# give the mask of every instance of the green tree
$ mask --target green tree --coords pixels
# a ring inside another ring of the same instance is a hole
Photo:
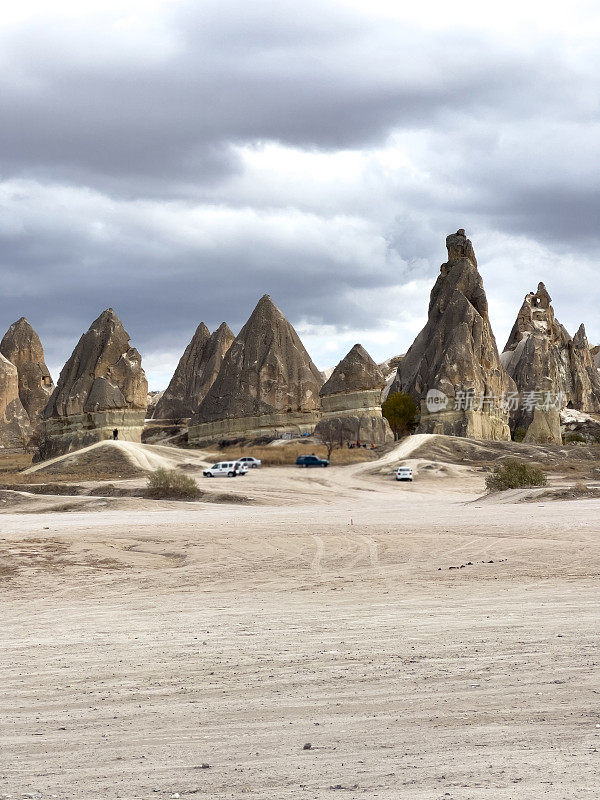
[[[397,392],[389,395],[382,405],[382,414],[387,420],[394,434],[397,439],[414,431],[418,423],[419,412],[419,408],[410,395],[401,392]]]

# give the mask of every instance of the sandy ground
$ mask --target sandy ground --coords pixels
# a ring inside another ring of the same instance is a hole
[[[394,482],[390,474],[398,452],[385,462],[315,470],[276,468],[253,471],[244,478],[221,481],[225,490],[252,496],[257,504],[157,503],[137,499],[89,512],[4,513],[0,518],[0,599],[2,643],[0,650],[0,797],[115,798],[248,798],[270,800],[351,797],[447,800],[526,798],[560,800],[600,796],[599,619],[600,499],[526,504],[481,498],[485,474],[457,465],[424,465],[413,485]]]

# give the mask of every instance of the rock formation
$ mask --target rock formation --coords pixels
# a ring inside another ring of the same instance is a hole
[[[501,363],[488,315],[487,300],[471,242],[467,238],[463,229],[446,238],[448,261],[441,266],[441,271],[431,293],[427,322],[402,361],[389,393],[400,391],[410,394],[421,407],[421,419],[418,432],[435,433],[501,440],[510,438],[507,412],[502,403],[504,396],[515,389],[513,381],[508,377]]]
[[[556,407],[545,409],[540,407],[534,409],[532,421],[528,428],[523,441],[527,443],[550,444],[562,444],[562,438],[560,412]]]
[[[246,323],[227,351],[218,375],[190,423],[189,441],[228,439],[245,436],[276,436],[286,432],[311,432],[319,418],[319,390],[323,382],[321,374],[311,360],[294,329],[267,294],[260,300]]]
[[[527,427],[532,423],[536,402],[531,401],[535,396],[542,402],[546,402],[545,398],[552,399],[559,410],[566,406],[589,412],[600,411],[600,378],[595,367],[583,325],[572,339],[564,327],[556,320],[550,297],[544,284],[540,283],[535,293],[531,292],[526,295],[502,355],[502,361],[508,373],[514,380],[520,395],[518,408],[511,410],[512,427]]]
[[[388,397],[405,356],[405,354],[400,354],[381,363],[378,366],[385,377],[386,382],[381,397],[381,401],[384,402]]]
[[[315,429],[314,434],[326,442],[331,441],[341,444],[358,440],[364,443],[383,444],[394,439],[391,429],[381,413],[381,395],[386,382],[385,376],[364,348],[360,344],[356,344],[336,367],[330,377],[320,390],[322,417]]]
[[[600,345],[597,345],[591,348],[591,353],[593,358],[594,364],[599,371],[600,369]]]
[[[582,323],[570,343],[569,355],[573,385],[573,392],[570,402],[571,407],[589,413],[600,413],[600,376],[595,364],[586,334],[585,328]]]
[[[234,336],[225,322],[211,335],[205,324],[201,322],[180,360],[169,385],[156,405],[151,418],[155,419],[179,421],[191,417],[198,409],[216,378],[218,374],[225,355],[234,340]]]
[[[148,392],[147,403],[147,418],[151,419],[155,412],[156,407],[158,403],[164,394],[164,390],[160,391],[153,390]]]
[[[0,446],[4,448],[21,448],[26,445],[31,434],[31,428],[29,418],[19,398],[19,384],[17,368],[0,353]]]
[[[57,385],[43,413],[44,423],[43,439],[38,457],[48,458],[68,452],[104,439],[112,438],[113,429],[117,429],[119,438],[130,441],[140,441],[146,409],[148,388],[139,352],[130,346],[128,335],[113,309],[106,309],[92,324],[89,329],[81,338],[61,372]]]
[[[45,363],[43,350],[39,337],[26,319],[22,316],[18,321],[12,324],[0,343],[0,353],[17,367],[20,400],[29,417],[31,423],[35,426],[52,393],[54,386],[48,369]]]

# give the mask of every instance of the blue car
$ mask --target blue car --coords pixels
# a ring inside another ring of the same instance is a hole
[[[296,461],[296,466],[307,467],[327,467],[329,464],[329,460],[320,458],[315,455],[305,455],[303,456],[299,456]]]

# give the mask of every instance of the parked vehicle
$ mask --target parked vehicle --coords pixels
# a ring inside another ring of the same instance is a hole
[[[413,472],[411,468],[401,466],[397,469],[395,477],[397,481],[413,481]]]
[[[245,475],[248,470],[248,466],[237,461],[230,461],[226,462],[219,462],[208,468],[203,471],[203,477],[235,477],[239,475]]]
[[[327,467],[329,464],[329,460],[320,458],[313,454],[309,455],[299,456],[296,461],[296,466],[307,467]]]
[[[239,463],[246,464],[250,468],[259,468],[261,465],[261,460],[253,457],[243,457],[239,459]]]

